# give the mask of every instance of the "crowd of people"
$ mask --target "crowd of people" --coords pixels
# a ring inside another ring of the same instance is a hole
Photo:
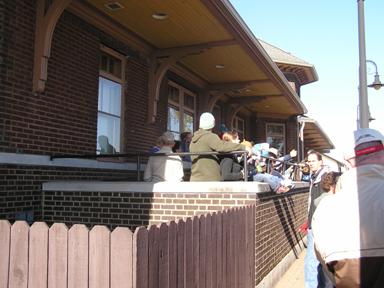
[[[296,157],[297,153],[294,149],[288,154],[280,157],[278,149],[272,147],[266,150],[267,156],[261,157],[261,151],[255,151],[253,143],[244,140],[240,143],[238,132],[226,129],[219,136],[211,131],[215,125],[215,121],[214,116],[210,113],[206,112],[200,116],[199,129],[192,134],[191,132],[185,132],[180,135],[180,141],[175,141],[173,133],[166,132],[158,138],[155,146],[148,152],[153,153],[192,152],[197,154],[179,156],[175,155],[168,156],[150,156],[144,175],[144,180],[149,182],[170,181],[177,182],[183,180],[182,171],[182,161],[191,162],[191,170],[190,181],[242,181],[246,178],[249,181],[266,182],[274,192],[279,193],[287,192],[294,187],[291,179],[283,175],[283,167],[282,163]],[[212,152],[219,152],[220,154],[210,153]],[[238,152],[236,155],[230,152]],[[176,169],[180,170],[176,174]]]
[[[353,153],[347,153],[346,162],[348,170],[342,173],[334,171],[327,171],[322,162],[321,155],[311,150],[308,154],[308,161],[311,172],[308,221],[304,227],[307,233],[307,249],[304,264],[305,287],[384,287],[384,179],[384,136],[377,130],[365,128],[354,131],[355,146]]]
[[[307,221],[300,227],[300,231],[307,233],[307,248],[304,264],[305,288],[326,287],[384,287],[384,137],[378,130],[363,128],[354,132],[355,147],[353,153],[348,153],[345,159],[348,168],[346,172],[332,171],[323,163],[322,154],[312,150],[308,151],[302,179],[310,181]],[[279,193],[287,192],[294,187],[291,180],[284,175],[282,163],[296,157],[297,153],[294,149],[288,154],[280,157],[276,148],[268,149],[267,154],[255,150],[256,145],[246,141],[241,142],[236,131],[225,131],[219,136],[211,131],[216,121],[211,113],[203,113],[200,118],[199,130],[182,134],[179,152],[198,153],[181,157],[173,155],[154,157],[149,158],[144,177],[145,181],[183,181],[183,161],[191,161],[191,174],[190,181],[237,181],[248,180],[268,183],[272,191]],[[166,132],[158,139],[156,153],[171,153],[175,143],[174,134]],[[201,152],[222,152],[220,154],[200,153]],[[242,157],[245,152],[248,157]],[[228,153],[235,151],[239,153]]]

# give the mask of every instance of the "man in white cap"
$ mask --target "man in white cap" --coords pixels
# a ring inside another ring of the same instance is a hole
[[[373,129],[365,128],[355,131],[355,157],[348,159],[351,168],[340,177],[336,193],[325,198],[321,201],[314,214],[312,224],[316,250],[319,259],[332,275],[337,287],[384,287],[384,144],[384,136],[378,131]]]
[[[215,124],[214,116],[210,112],[206,112],[200,115],[199,130],[194,133],[190,146],[190,152],[228,152],[240,150],[247,150],[250,155],[251,150],[240,144],[224,141],[211,131]],[[190,181],[221,181],[219,160],[216,155],[192,155],[192,161],[191,176]]]

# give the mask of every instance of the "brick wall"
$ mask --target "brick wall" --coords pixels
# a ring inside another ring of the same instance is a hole
[[[43,220],[49,223],[58,222],[63,222],[69,225],[76,223],[83,223],[89,226],[101,224],[109,226],[112,229],[118,226],[125,226],[129,227],[133,230],[137,227],[150,225],[194,216],[204,214],[208,212],[220,211],[226,208],[249,205],[255,203],[256,194],[228,193],[184,193],[180,192],[174,193],[169,192],[161,193],[139,192],[108,192],[86,191],[44,191],[44,205]]]
[[[138,52],[133,50],[127,45],[119,42],[68,12],[64,12],[57,24],[53,35],[51,53],[48,64],[48,76],[45,93],[32,93],[32,74],[34,54],[35,19],[35,5],[24,0],[14,0],[5,5],[0,3],[1,14],[0,21],[2,32],[0,39],[0,104],[0,151],[9,152],[47,154],[57,153],[61,154],[94,153],[96,145],[97,110],[100,44],[105,45],[127,56],[126,75],[124,98],[126,105],[123,109],[123,143],[122,152],[133,152],[146,151],[152,146],[156,139],[166,128],[166,110],[159,110],[157,121],[153,124],[147,124],[148,94],[147,90],[148,72],[148,60]]]
[[[107,170],[66,167],[33,166],[29,165],[12,165],[0,164],[0,219],[6,219],[14,222],[17,213],[28,211],[32,211],[35,221],[42,219],[42,183],[47,181],[62,180],[118,180],[133,180],[137,178],[135,172],[128,172],[124,170]]]
[[[0,2],[0,63],[0,126],[1,131],[0,144],[1,151],[18,151],[27,145],[33,139],[28,137],[28,125],[30,120],[29,113],[33,108],[30,102],[32,98],[31,92],[32,78],[35,24],[34,13],[34,1],[15,0],[13,1]]]
[[[307,214],[308,187],[301,187],[287,194],[280,195],[270,192],[268,187],[259,186],[255,183],[233,183],[225,188],[225,183],[204,183],[206,192],[194,192],[192,187],[197,183],[181,183],[192,186],[191,190],[177,184],[168,187],[170,192],[166,192],[166,183],[162,183],[161,189],[148,183],[129,184],[123,182],[119,184],[106,182],[101,191],[97,191],[97,186],[88,185],[87,189],[76,189],[76,182],[71,188],[59,190],[53,188],[64,184],[50,183],[45,184],[43,218],[47,223],[58,222],[63,222],[69,225],[76,223],[83,223],[89,226],[103,224],[113,229],[118,226],[127,226],[133,230],[138,226],[156,224],[227,209],[231,207],[238,207],[255,204],[256,254],[256,275],[258,283],[287,255],[303,237],[297,231],[299,226],[305,221]],[[145,190],[160,190],[164,192],[145,192]],[[180,191],[191,191],[193,192],[174,192],[180,187]],[[248,187],[248,191],[244,192],[243,185]],[[248,186],[253,184],[254,192],[249,192],[252,186]],[[131,189],[128,185],[137,185]],[[107,186],[111,191],[105,191]]]

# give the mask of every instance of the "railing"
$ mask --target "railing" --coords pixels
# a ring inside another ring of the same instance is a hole
[[[217,152],[185,152],[163,153],[138,153],[104,154],[71,154],[51,155],[50,159],[71,158],[93,159],[106,158],[136,158],[136,169],[137,181],[141,181],[140,172],[141,160],[148,157],[153,156],[173,156],[177,155],[180,156],[203,155],[223,155],[221,156],[230,155],[242,155],[243,161],[244,181],[248,181],[247,174],[248,176],[248,167],[244,164],[247,163],[247,157],[248,153],[247,151],[239,150],[240,151],[225,152],[227,153]],[[261,156],[261,157],[272,161],[279,162],[283,162],[283,169],[284,171],[286,166],[292,166],[299,167],[299,164],[288,161],[281,160],[274,158],[266,156]],[[268,164],[267,171],[269,173],[271,168]]]
[[[138,227],[133,234],[128,228],[119,227],[111,231],[104,226],[95,226],[90,230],[84,225],[76,224],[69,229],[64,224],[56,223],[49,227],[43,222],[35,222],[30,228],[25,221],[17,221],[12,225],[6,220],[0,220],[0,287],[28,287],[32,288],[61,287],[81,288],[86,287],[115,288],[132,287],[136,288],[161,287],[255,287],[255,205],[209,214],[168,223],[163,223],[159,226]]]

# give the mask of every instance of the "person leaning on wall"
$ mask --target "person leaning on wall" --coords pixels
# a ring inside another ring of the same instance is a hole
[[[176,155],[169,156],[150,156],[144,174],[144,181],[149,182],[157,182],[164,181],[179,182],[183,180],[184,173],[183,169],[183,165],[182,161],[180,157]],[[156,142],[160,149],[156,153],[164,153],[168,154],[172,153],[172,147],[174,146],[175,142],[173,133],[169,132],[164,132],[157,140]]]
[[[251,149],[247,148],[240,144],[228,142],[221,140],[217,134],[215,134],[211,131],[215,125],[215,118],[211,113],[207,112],[200,115],[199,130],[194,133],[190,146],[190,152],[194,153],[197,152],[228,152],[240,150],[246,151],[251,155]],[[217,155],[192,155],[191,159],[192,161],[191,176],[190,181],[221,181],[219,160]]]

